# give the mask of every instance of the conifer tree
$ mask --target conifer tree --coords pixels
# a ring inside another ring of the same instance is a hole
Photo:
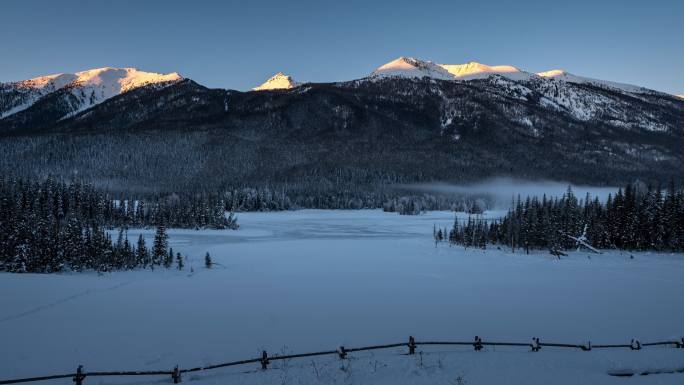
[[[168,252],[165,257],[164,260],[164,266],[165,268],[169,268],[172,266],[174,257],[173,248],[169,248]]]
[[[159,225],[156,230],[153,246],[152,255],[152,263],[155,265],[162,265],[163,261],[167,254],[168,246],[168,236],[164,225]]]
[[[176,260],[177,268],[178,270],[182,270],[184,266],[184,262],[183,258],[180,253],[177,253],[176,256]]]
[[[144,237],[141,233],[138,238],[137,247],[137,252],[136,257],[138,266],[142,266],[144,268],[150,266],[150,259],[149,254]]]

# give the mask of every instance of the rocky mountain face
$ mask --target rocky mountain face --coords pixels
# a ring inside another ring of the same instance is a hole
[[[30,98],[37,98],[28,108],[0,119],[0,140],[4,149],[0,169],[5,174],[57,176],[85,179],[106,187],[142,191],[200,191],[238,186],[268,186],[309,192],[318,199],[334,193],[362,190],[371,193],[381,186],[439,181],[461,183],[497,176],[550,179],[585,184],[614,184],[633,180],[660,181],[684,176],[684,100],[656,91],[557,72],[531,74],[510,66],[487,66],[476,63],[445,65],[401,58],[377,69],[368,77],[350,82],[289,84],[247,92],[207,88],[185,78],[134,87],[83,109],[72,107],[73,89],[54,85],[55,91],[31,90]],[[11,104],[2,92],[3,106]]]

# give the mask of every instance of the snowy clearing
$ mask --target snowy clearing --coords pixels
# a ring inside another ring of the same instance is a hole
[[[120,272],[99,276],[94,273],[43,275],[0,274],[0,379],[71,372],[81,363],[88,370],[169,370],[174,366],[189,367],[257,357],[263,348],[270,353],[298,353],[405,341],[412,334],[419,340],[470,340],[477,334],[487,340],[527,342],[534,336],[550,342],[623,344],[635,337],[643,341],[679,339],[684,333],[684,254],[629,253],[609,252],[599,256],[575,251],[560,261],[543,252],[527,255],[499,250],[467,250],[442,244],[435,248],[431,227],[452,225],[453,213],[433,212],[418,216],[404,216],[376,211],[305,211],[239,214],[240,231],[169,230],[171,247],[191,258],[185,271],[167,270]],[[535,354],[524,348],[487,348],[481,353],[466,347],[419,347],[423,357],[399,355],[407,349],[353,353],[345,364],[335,357],[273,362],[273,370],[253,373],[258,364],[186,375],[183,381],[201,384],[243,383],[248,384],[372,383],[393,384],[540,384],[683,383],[684,374],[659,374],[621,378],[608,376],[610,370],[674,370],[684,367],[684,349],[652,347],[639,351],[621,350],[581,351],[546,348]],[[87,378],[85,384],[132,383],[170,383],[170,378]],[[203,258],[207,250],[218,265],[210,270],[204,269]],[[155,230],[144,230],[149,245]],[[129,231],[129,237],[133,242],[141,231]],[[68,379],[45,383],[73,383]]]

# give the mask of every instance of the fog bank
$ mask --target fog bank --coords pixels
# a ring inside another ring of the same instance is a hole
[[[476,197],[485,197],[492,200],[495,205],[501,208],[510,206],[511,201],[519,195],[523,200],[528,196],[537,196],[541,198],[544,194],[548,197],[559,197],[566,193],[569,185],[574,193],[579,199],[584,199],[588,192],[592,198],[597,197],[602,201],[606,200],[609,194],[616,194],[618,187],[576,185],[566,182],[538,180],[534,181],[508,178],[493,178],[478,183],[461,185],[442,183],[408,184],[399,187],[412,191],[437,194],[455,194]]]

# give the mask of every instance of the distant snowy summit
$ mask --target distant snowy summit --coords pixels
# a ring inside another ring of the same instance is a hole
[[[454,76],[446,69],[442,66],[429,61],[425,61],[410,57],[401,57],[379,67],[370,74],[369,78],[392,78],[396,77],[407,78],[423,78],[425,77],[444,80],[453,80]]]
[[[514,78],[521,78],[525,79],[529,78],[529,73],[522,71],[516,67],[509,65],[498,65],[492,66],[472,61],[465,64],[448,65],[450,64],[442,64],[441,66],[447,70],[458,79],[471,79],[487,77],[492,74],[497,74]]]
[[[68,86],[75,87],[85,87],[98,88],[102,90],[102,94],[110,97],[145,85],[177,81],[183,79],[177,72],[165,74],[141,71],[135,68],[119,68],[105,67],[72,73],[63,73],[38,77],[26,80],[10,83],[22,88],[43,89],[54,91]]]
[[[472,61],[464,64],[439,64],[410,57],[401,57],[377,68],[366,78],[370,79],[393,78],[430,78],[442,80],[468,80],[481,79],[496,75],[513,80],[524,81],[535,79],[549,79],[579,84],[590,84],[602,87],[606,87],[634,93],[646,92],[651,91],[645,88],[633,85],[595,79],[575,75],[559,69],[536,73],[527,72],[510,65],[488,65]]]
[[[294,88],[300,85],[302,83],[295,82],[292,77],[281,72],[280,72],[269,78],[266,82],[252,89],[255,91],[285,89],[289,89]]]
[[[67,114],[72,115],[117,95],[148,85],[158,85],[171,84],[184,78],[176,72],[165,74],[141,71],[135,68],[119,68],[105,67],[72,73],[62,73],[38,77],[15,82],[0,84],[0,94],[5,100],[5,109],[0,111],[0,118],[25,110],[42,98],[59,91],[62,96],[69,94],[74,97],[68,97],[69,110]]]
[[[404,78],[421,78],[426,77],[443,80],[467,80],[484,78],[491,75],[496,74],[517,79],[527,79],[531,75],[513,66],[507,65],[500,65],[492,66],[475,62],[471,62],[464,64],[439,64],[410,57],[401,57],[379,67],[370,74],[368,78],[406,77]]]

